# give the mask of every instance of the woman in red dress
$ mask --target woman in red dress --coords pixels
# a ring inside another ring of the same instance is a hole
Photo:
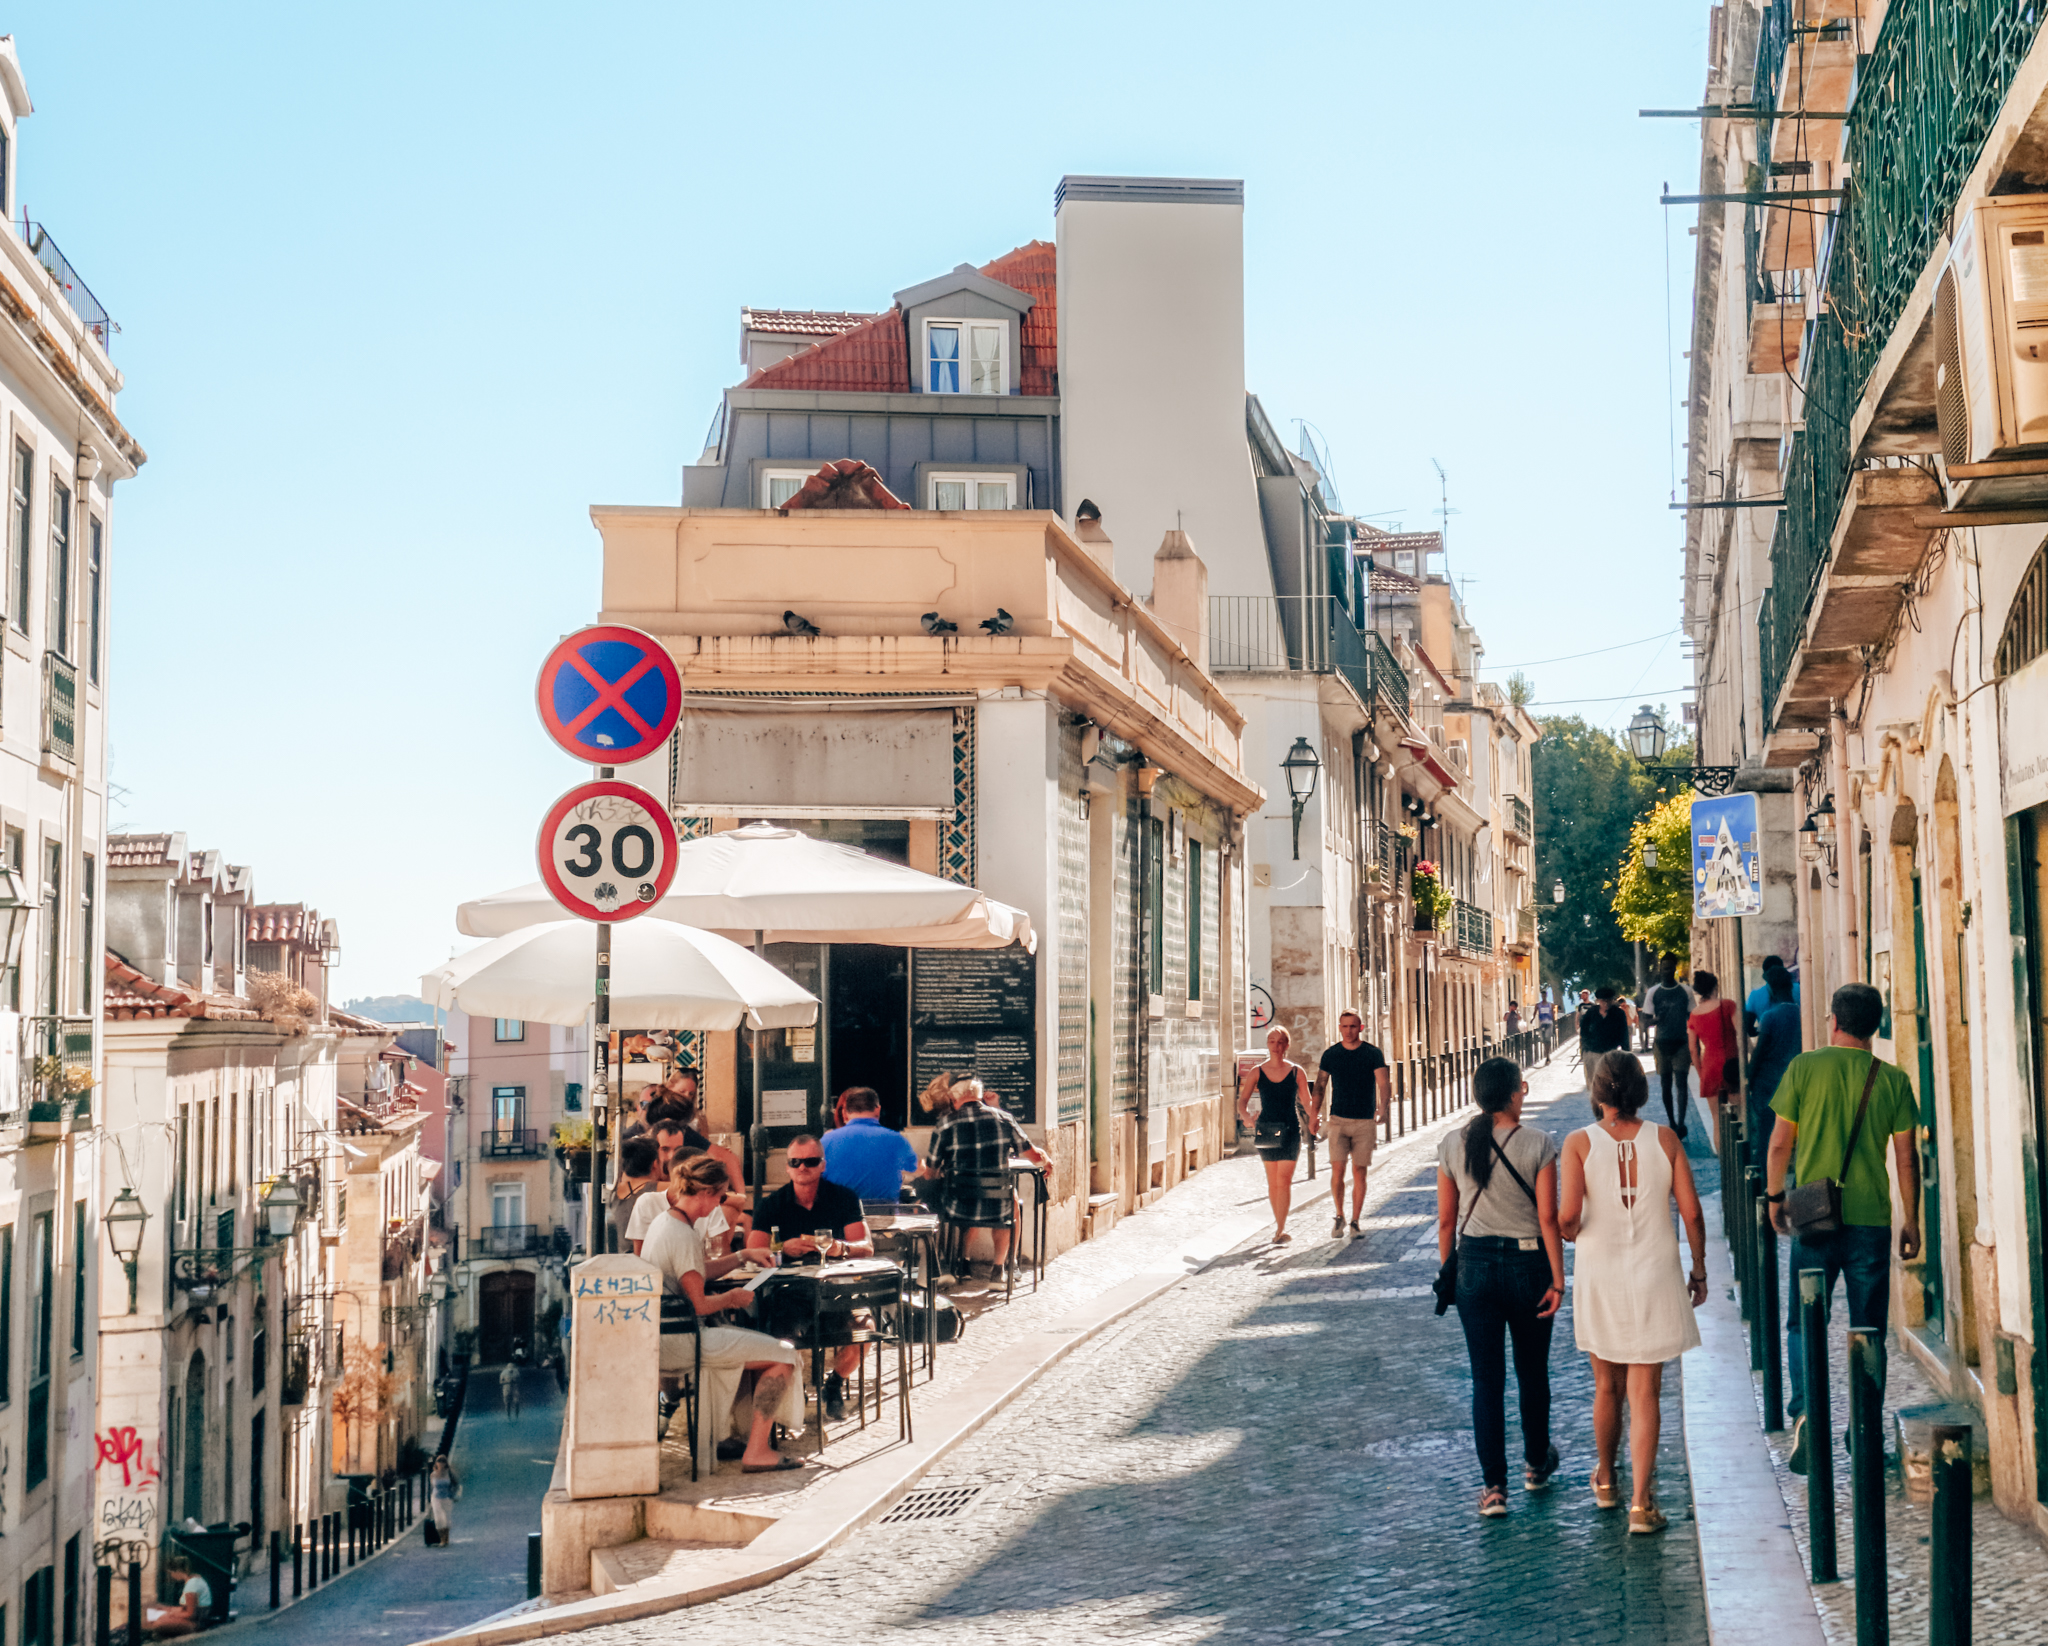
[[[1707,1102],[1717,1101],[1732,1082],[1734,1070],[1736,1007],[1734,1000],[1718,996],[1718,980],[1711,972],[1695,971],[1689,980],[1697,999],[1697,1006],[1687,1021],[1688,1038],[1693,1065],[1699,1074],[1702,1099]]]

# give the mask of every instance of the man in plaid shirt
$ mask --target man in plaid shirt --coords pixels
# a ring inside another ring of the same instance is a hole
[[[961,1083],[970,1090],[932,1137],[923,1175],[940,1180],[939,1209],[944,1220],[964,1228],[988,1228],[991,1232],[994,1271],[1003,1269],[1013,1236],[1013,1195],[1009,1178],[1009,1161],[1014,1155],[1029,1158],[1042,1169],[1050,1166],[1049,1158],[1035,1146],[1014,1118],[989,1100],[979,1079]],[[988,1197],[966,1179],[1000,1175],[1005,1183],[1001,1194]]]

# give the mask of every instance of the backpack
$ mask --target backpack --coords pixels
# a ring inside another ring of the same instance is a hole
[[[1650,997],[1655,1024],[1656,1039],[1666,1042],[1681,1042],[1685,1040],[1690,1009],[1689,992],[1676,983],[1659,986]]]

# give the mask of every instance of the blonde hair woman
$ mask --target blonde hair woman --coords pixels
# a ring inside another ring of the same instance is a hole
[[[1264,1165],[1270,1203],[1277,1223],[1273,1244],[1286,1244],[1292,1239],[1285,1226],[1291,1205],[1291,1183],[1301,1147],[1300,1112],[1310,1101],[1307,1071],[1287,1057],[1292,1035],[1284,1026],[1274,1024],[1267,1033],[1268,1059],[1245,1075],[1237,1104],[1241,1124],[1254,1129],[1255,1148]],[[1261,1103],[1255,1120],[1248,1107],[1255,1093]]]

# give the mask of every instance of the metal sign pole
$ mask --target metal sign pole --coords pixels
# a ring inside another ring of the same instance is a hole
[[[592,1219],[592,1234],[585,1247],[594,1254],[611,1250],[610,1225],[605,1216],[608,1154],[610,1062],[610,1012],[611,922],[596,922],[595,981],[593,1012],[593,1071],[590,1215]],[[600,780],[611,780],[614,768],[599,767]]]

